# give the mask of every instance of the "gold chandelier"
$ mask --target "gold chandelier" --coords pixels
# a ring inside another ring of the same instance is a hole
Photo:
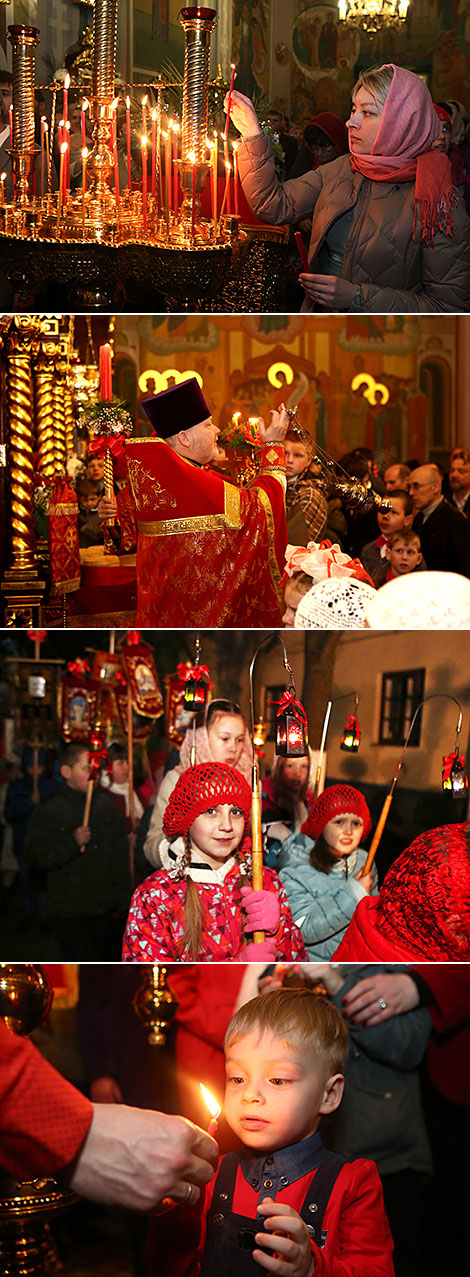
[[[410,0],[338,0],[338,17],[341,24],[357,28],[368,33],[373,33],[385,27],[399,27],[406,19]]]

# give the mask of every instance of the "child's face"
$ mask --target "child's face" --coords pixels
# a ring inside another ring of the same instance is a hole
[[[78,492],[79,502],[80,509],[87,511],[95,510],[97,508],[99,501],[99,494],[92,492],[91,493],[80,491]]]
[[[284,592],[285,611],[282,620],[283,627],[290,628],[294,628],[295,614],[298,606],[303,596],[304,592],[298,588],[294,578],[287,582]]]
[[[422,555],[415,543],[407,543],[397,538],[392,547],[387,550],[387,556],[393,573],[397,576],[407,574],[411,572],[418,566],[422,559]]]
[[[289,758],[284,761],[282,772],[284,782],[290,790],[296,791],[301,789],[309,774],[310,762],[309,757]]]
[[[321,1113],[330,1112],[339,1105],[342,1093],[342,1075],[327,1076],[307,1043],[288,1044],[267,1030],[260,1036],[258,1029],[236,1040],[228,1042],[226,1052],[226,1083],[224,1112],[231,1129],[248,1148],[266,1151],[280,1149],[307,1138],[317,1130]]]
[[[285,443],[286,473],[287,479],[292,478],[298,475],[308,466],[309,460],[309,454],[305,446],[301,443],[288,440]]]
[[[239,715],[225,714],[216,715],[207,730],[212,760],[221,763],[236,767],[241,755],[245,738],[245,726],[244,721]]]
[[[401,530],[406,526],[410,526],[412,521],[412,515],[405,516],[403,499],[399,498],[387,497],[387,501],[391,503],[391,510],[382,512],[380,506],[377,513],[377,521],[382,535],[389,539],[394,532]]]
[[[196,818],[190,829],[191,847],[210,865],[214,868],[219,868],[237,848],[243,836],[245,823],[245,817],[241,809],[233,804],[220,804],[209,809]]]
[[[348,856],[360,845],[364,824],[360,817],[352,813],[344,813],[332,818],[324,827],[323,834],[329,848],[338,859]]]
[[[112,763],[112,780],[119,784],[126,782],[129,777],[129,764],[127,759],[115,759]]]
[[[71,788],[82,792],[86,792],[90,775],[90,766],[88,758],[88,751],[84,750],[76,761],[71,765],[63,765],[60,770],[66,782]]]

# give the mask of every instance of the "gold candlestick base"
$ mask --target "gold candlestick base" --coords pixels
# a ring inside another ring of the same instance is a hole
[[[166,1041],[166,1031],[176,1013],[179,1003],[175,995],[166,985],[166,968],[155,964],[145,970],[142,984],[135,995],[133,1001],[133,1006],[136,1014],[148,1031],[148,1040],[150,1044],[158,1047],[164,1045]]]

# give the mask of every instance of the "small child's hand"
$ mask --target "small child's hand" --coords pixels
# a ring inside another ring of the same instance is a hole
[[[365,874],[362,868],[356,876],[356,880],[360,881],[361,885],[368,894],[372,894],[371,893],[373,886],[373,876],[372,872]]]
[[[82,853],[85,847],[89,842],[91,838],[91,830],[89,826],[81,826],[73,831],[73,836]]]
[[[265,1249],[253,1250],[253,1259],[273,1277],[310,1277],[313,1272],[314,1264],[307,1227],[296,1211],[292,1207],[280,1202],[275,1202],[265,1197],[258,1209],[258,1214],[264,1218],[265,1232],[256,1234],[255,1241]],[[266,1236],[267,1232],[272,1233],[272,1237]],[[272,1253],[266,1254],[267,1248]]]

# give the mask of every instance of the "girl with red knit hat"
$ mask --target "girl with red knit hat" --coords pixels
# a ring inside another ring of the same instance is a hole
[[[285,892],[276,872],[264,868],[264,890],[254,891],[251,884],[250,842],[244,838],[251,810],[251,789],[242,774],[226,764],[207,762],[188,769],[180,777],[171,795],[165,812],[163,826],[167,840],[161,849],[163,869],[148,877],[133,894],[123,945],[123,960],[147,962],[173,960],[269,962],[278,958],[295,959],[307,957],[300,932],[294,923]],[[254,943],[253,932],[265,932],[264,942]]]
[[[377,893],[376,873],[363,875],[366,853],[359,845],[369,832],[371,825],[369,810],[361,793],[349,785],[336,785],[326,788],[312,806],[300,834],[291,834],[284,842],[281,855],[280,878],[284,885],[296,925],[300,927],[310,960],[327,961],[335,951],[350,922],[359,901],[371,893]]]

